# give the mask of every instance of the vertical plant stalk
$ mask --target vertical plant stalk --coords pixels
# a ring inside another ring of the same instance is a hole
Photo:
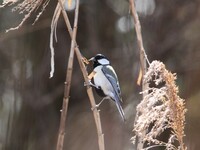
[[[145,72],[146,74],[147,69],[147,65],[146,63],[147,61],[149,65],[150,64],[147,57],[143,44],[143,42],[141,30],[141,26],[138,15],[136,9],[135,5],[134,0],[129,0],[130,7],[132,16],[134,21],[135,28],[137,39],[137,41],[140,53],[140,65],[141,63],[139,78],[142,78],[142,91],[145,91],[148,87],[148,85],[145,81],[144,83],[144,77],[143,79]],[[142,149],[144,144],[140,138],[138,136],[138,140],[137,147],[136,145],[137,150],[141,150]],[[136,121],[138,117],[138,113],[137,112],[135,119]],[[143,98],[145,97],[145,93],[143,92]],[[145,134],[144,132],[143,134]]]
[[[98,140],[99,150],[105,150],[104,137],[104,133],[103,135],[101,123],[99,110],[96,108],[96,104],[93,93],[92,88],[90,86],[87,86],[87,92],[91,105],[92,108],[95,108],[91,110],[93,110],[93,115],[94,117],[97,130]],[[89,83],[88,77],[88,73],[87,73],[85,65],[82,60],[83,59],[81,54],[78,48],[78,46],[75,50],[79,64],[85,81],[87,84],[88,85]]]
[[[140,51],[140,60],[141,66],[142,76],[144,76],[145,72],[146,74],[147,68],[146,62],[148,62],[148,64],[150,64],[145,51],[143,44],[142,34],[141,31],[141,27],[139,19],[135,6],[134,0],[129,0],[130,5],[131,13],[133,17],[135,28],[137,39],[138,46]],[[143,90],[144,92],[144,89],[146,86],[144,82],[144,80],[142,84]]]
[[[96,107],[96,103],[94,97],[92,89],[90,86],[87,86],[87,92],[91,105],[92,108],[94,108],[93,110],[93,114],[97,130],[98,140],[99,150],[105,150],[104,137],[104,133],[103,135],[102,129],[100,117],[100,114]],[[85,65],[82,60],[83,60],[83,58],[81,54],[77,44],[76,41],[74,41],[76,46],[75,47],[75,51],[80,67],[81,70],[85,81],[87,83],[89,83],[87,70],[86,69]],[[68,30],[71,38],[73,37],[72,29],[70,24],[68,16],[64,8],[61,0],[58,0],[61,8],[62,14],[63,16]]]
[[[75,40],[76,42],[77,26],[78,22],[79,6],[79,0],[77,0],[76,3],[76,7],[74,19],[74,25],[72,35],[71,45],[69,58],[68,61],[68,65],[66,73],[66,80],[64,84],[65,84],[64,90],[64,94],[63,103],[62,109],[60,122],[59,133],[57,142],[57,146],[56,149],[59,150],[63,150],[64,141],[65,131],[65,125],[67,114],[69,100],[69,96],[71,84],[72,75],[73,67],[74,55],[74,51],[76,44]]]

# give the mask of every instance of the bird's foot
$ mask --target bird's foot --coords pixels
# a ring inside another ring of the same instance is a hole
[[[99,104],[96,105],[90,109],[93,111],[96,109],[99,111],[101,110],[98,110],[99,106]]]
[[[84,82],[84,86],[91,86],[97,88],[95,89],[100,89],[100,87],[92,83],[90,79],[89,82]]]
[[[93,107],[91,108],[92,112],[94,109],[98,109],[102,102],[107,99],[111,99],[109,98],[111,97],[107,96],[105,97],[97,104]]]

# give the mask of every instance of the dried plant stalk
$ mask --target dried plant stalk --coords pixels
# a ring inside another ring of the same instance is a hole
[[[55,9],[51,24],[51,28],[50,39],[50,43],[51,59],[51,65],[50,78],[53,77],[54,71],[55,69],[54,66],[55,68],[54,63],[54,48],[53,44],[54,38],[55,37],[56,42],[57,40],[56,31],[57,23],[61,13],[61,8],[59,3],[58,3]],[[62,0],[59,2],[63,5],[65,1],[66,0]]]
[[[92,90],[92,89],[89,85],[87,88],[87,92],[91,105],[92,108],[94,108],[93,111],[93,117],[94,115],[95,122],[97,129],[98,140],[99,150],[105,150],[104,137],[104,133],[103,135],[101,123],[100,114],[96,107],[96,104]],[[87,70],[86,69],[85,65],[83,61],[84,59],[78,47],[77,43],[76,42],[75,51],[76,55],[80,66],[80,68],[82,72],[84,79],[86,83],[89,83]],[[68,30],[71,38],[72,38],[72,29],[69,20],[68,16],[62,4],[62,0],[58,0],[60,5],[63,16]]]
[[[104,137],[104,133],[103,135],[102,129],[100,115],[99,111],[96,107],[96,103],[94,97],[92,89],[89,85],[87,88],[87,92],[91,105],[93,112],[93,114],[97,130],[98,140],[99,150],[105,150]],[[75,50],[79,63],[80,67],[84,77],[85,82],[88,84],[89,84],[88,75],[87,70],[86,72],[86,68],[82,60],[82,56],[78,48],[75,49]]]
[[[66,126],[65,125],[67,113],[68,108],[69,96],[71,83],[72,75],[73,65],[74,57],[74,53],[76,44],[75,40],[76,42],[77,26],[78,22],[79,6],[79,0],[76,1],[76,6],[74,20],[74,25],[72,35],[71,45],[69,58],[68,61],[68,65],[67,69],[65,85],[64,94],[62,110],[61,114],[60,125],[58,138],[57,143],[57,150],[63,150],[64,139],[65,131]]]
[[[66,23],[67,28],[72,39],[72,45],[73,45],[71,49],[75,49],[76,55],[78,59],[80,67],[84,77],[85,82],[89,84],[88,75],[85,65],[82,60],[83,60],[83,58],[81,54],[77,44],[75,38],[76,33],[72,33],[72,29],[66,12],[63,6],[65,0],[57,0],[59,1],[55,10],[54,13],[51,24],[50,46],[51,52],[51,67],[50,78],[53,77],[54,69],[54,53],[53,40],[54,40],[53,36],[55,36],[56,41],[57,40],[56,33],[57,22],[61,12],[62,11],[63,16]],[[7,32],[11,30],[15,30],[21,27],[25,21],[29,18],[32,12],[36,10],[42,5],[41,11],[38,14],[33,24],[37,21],[45,9],[48,4],[50,0],[24,0],[12,9],[14,10],[12,11],[19,11],[19,14],[25,14],[23,19],[20,24],[16,27],[8,29]],[[66,77],[65,88],[66,89],[64,94],[63,107],[62,111],[60,128],[58,140],[57,149],[63,149],[64,136],[65,132],[64,133],[66,115],[67,111],[68,99],[69,95],[67,91],[70,89],[70,84],[67,84],[71,82],[70,76],[73,66],[72,67],[73,57],[73,53],[75,53],[71,51],[69,62],[68,70],[71,70],[68,72],[70,72],[68,77]],[[100,116],[100,114],[96,107],[96,105],[93,93],[91,87],[87,87],[87,92],[91,105],[93,109],[93,113],[97,129],[99,148],[100,150],[104,150],[105,149],[104,140],[104,135],[102,131]],[[12,5],[17,3],[20,1],[18,0],[4,0],[0,8],[8,5]],[[67,2],[71,3],[71,1],[70,0]],[[75,31],[77,27],[78,26],[75,26]],[[79,4],[79,0],[77,0],[78,2]]]
[[[143,77],[147,70],[147,65],[146,63],[147,61],[149,65],[149,61],[146,54],[143,44],[142,34],[141,31],[141,27],[139,19],[135,6],[134,0],[129,0],[130,8],[131,12],[134,22],[137,39],[137,41],[140,53],[140,63],[141,65],[138,78],[137,84],[140,85],[142,80],[142,89],[143,91],[147,89],[148,85],[149,84],[145,83]],[[144,143],[141,141],[143,140],[139,138],[141,137],[137,137],[138,142],[137,145],[137,150],[141,150],[142,148]],[[138,113],[136,113],[135,120],[139,119],[138,118]],[[143,93],[143,98],[145,95],[145,93]]]
[[[153,147],[162,146],[166,147],[166,149],[186,150],[183,140],[184,135],[185,115],[186,110],[184,100],[178,96],[178,88],[175,83],[176,76],[167,70],[166,69],[164,64],[158,61],[153,61],[150,65],[147,72],[144,77],[144,82],[156,86],[152,87],[148,87],[143,93],[145,93],[145,96],[141,102],[137,107],[138,117],[135,121],[134,130],[136,134],[142,141],[142,143],[147,143],[147,147],[142,149],[149,149]],[[165,131],[166,129],[170,129],[171,133],[169,137],[167,142],[162,141],[158,139],[159,135]],[[178,146],[174,144],[178,142]]]
[[[149,61],[146,54],[143,44],[142,34],[141,31],[141,27],[138,15],[135,7],[134,0],[129,0],[130,5],[131,13],[133,17],[135,28],[137,39],[138,46],[140,51],[140,56],[141,70],[139,71],[142,71],[142,75],[144,75],[145,74],[147,69],[146,64],[147,61],[149,65]],[[146,85],[143,82],[143,91]]]

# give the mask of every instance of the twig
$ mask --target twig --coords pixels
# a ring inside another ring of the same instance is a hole
[[[56,30],[57,24],[60,14],[61,11],[58,3],[55,9],[54,14],[52,18],[51,27],[50,39],[50,43],[51,59],[51,65],[50,78],[53,77],[54,72],[55,68],[54,63],[54,53],[53,38],[54,40],[53,36],[54,34],[56,38]]]
[[[141,27],[138,15],[135,7],[134,0],[129,0],[131,12],[133,17],[135,28],[137,39],[138,46],[140,51],[140,64],[141,62],[140,75],[142,75],[138,78],[142,79],[142,78],[146,72],[147,71],[147,67],[146,62],[149,64],[150,64],[145,51],[143,44],[142,36],[141,31]],[[136,147],[137,149],[138,150],[142,149],[144,144],[140,138],[138,138],[138,142]],[[145,80],[142,80],[142,91],[146,90],[148,86],[148,84],[143,81]],[[138,113],[137,113],[135,118],[135,122],[136,121],[138,117]],[[145,95],[145,93],[144,92],[143,93],[143,99]]]
[[[99,146],[99,150],[105,150],[104,139],[104,135],[102,131],[101,120],[100,121],[100,116],[99,112],[96,107],[96,104],[92,90],[92,88],[91,87],[87,87],[87,92],[91,105],[92,108],[95,108],[91,110],[93,110],[93,114],[95,121],[96,126],[97,128],[98,142]],[[86,70],[85,64],[82,61],[82,56],[78,48],[75,49],[75,50],[79,63],[80,67],[84,77],[85,82],[88,84],[89,82],[88,78],[88,74]]]
[[[50,19],[46,19],[41,21],[40,22],[39,24],[35,24],[33,27],[31,24],[28,24],[17,30],[10,32],[9,32],[5,34],[2,32],[0,32],[0,42],[4,42],[6,40],[13,38],[19,37],[26,34],[41,30],[45,28],[49,27],[50,21],[51,23]]]
[[[140,51],[140,59],[142,72],[143,76],[145,74],[147,69],[146,65],[146,61],[149,65],[150,64],[148,59],[143,45],[143,41],[141,31],[141,27],[138,15],[136,10],[135,5],[133,0],[129,0],[130,5],[131,9],[131,12],[133,17],[136,33],[138,46]],[[143,88],[145,87],[143,82]]]
[[[100,121],[100,116],[99,112],[95,106],[96,106],[96,104],[92,90],[92,88],[91,87],[87,87],[87,92],[91,105],[92,108],[96,108],[94,109],[93,110],[93,114],[95,121],[96,126],[97,128],[98,142],[99,146],[99,150],[105,150],[104,139],[104,135],[102,131],[101,120]],[[75,51],[80,67],[81,70],[85,81],[87,83],[89,83],[87,70],[86,69],[85,65],[82,60],[83,58],[78,47],[77,43],[74,41],[76,46],[75,47]],[[62,4],[62,2],[61,0],[57,0],[59,1],[63,16],[68,30],[71,38],[73,37],[72,34],[72,29],[69,20],[68,16]]]
[[[76,41],[77,27],[78,20],[79,6],[79,0],[77,0],[76,3],[76,7],[74,21],[74,25],[73,30],[71,43],[70,54],[68,61],[68,64],[66,76],[65,87],[64,94],[63,103],[60,122],[59,134],[57,142],[57,150],[63,150],[64,139],[65,131],[65,125],[67,113],[68,108],[69,96],[70,88],[71,84],[72,72],[73,68],[74,52],[75,46],[76,44],[75,39]]]

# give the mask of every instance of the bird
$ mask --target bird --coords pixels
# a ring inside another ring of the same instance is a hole
[[[97,105],[97,107],[106,99],[110,99],[114,101],[121,116],[123,120],[124,121],[125,121],[125,117],[124,112],[121,105],[122,101],[121,94],[121,92],[117,75],[110,62],[107,58],[107,57],[102,54],[97,54],[97,55],[89,59],[89,62],[93,62],[93,72],[92,70],[93,76],[92,75],[93,84],[90,79],[90,81],[89,84],[94,87],[96,91],[99,96],[103,97],[102,101]]]

